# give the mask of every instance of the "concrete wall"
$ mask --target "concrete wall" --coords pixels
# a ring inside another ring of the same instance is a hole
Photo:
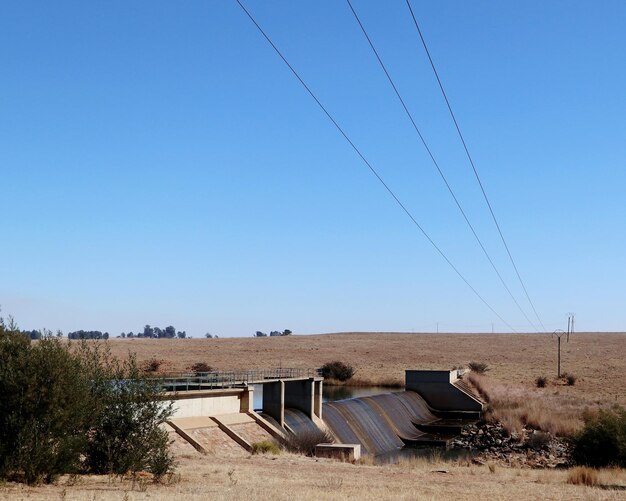
[[[482,403],[453,385],[452,383],[457,380],[457,371],[430,371],[406,370],[405,375],[405,384],[406,390],[414,391],[420,394],[429,405],[436,410],[449,411],[482,411],[483,407]]]
[[[314,409],[314,380],[312,379],[305,380],[285,381],[285,392],[284,405],[288,408],[292,408],[297,409],[305,413],[309,418],[313,419]]]
[[[174,403],[174,413],[173,418],[191,417],[200,416],[211,416],[224,414],[237,413],[241,411],[241,399],[244,393],[243,389],[239,390],[220,390],[184,392],[177,393],[171,401]]]

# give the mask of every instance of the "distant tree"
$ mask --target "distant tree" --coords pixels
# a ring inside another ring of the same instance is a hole
[[[185,339],[186,337],[186,331],[180,331],[178,332],[177,333],[177,337],[180,339]]]
[[[292,331],[288,329],[285,329],[282,334],[284,336],[288,336],[292,334]]]
[[[132,331],[127,334],[127,338],[131,338],[135,337],[135,335]]]
[[[120,336],[121,338],[125,338],[126,336],[126,335],[123,331]]]
[[[172,325],[168,326],[164,329],[165,337],[170,338],[175,338],[176,336],[176,330]]]
[[[146,325],[144,328],[143,333],[143,337],[151,338],[154,337],[154,330],[150,325]],[[139,334],[138,337],[140,337]]]
[[[269,335],[271,336],[269,337],[282,336],[282,333],[279,331],[271,331]]]
[[[110,339],[109,338],[109,333],[107,332],[106,331],[103,335],[103,339],[106,340]]]
[[[205,338],[209,339],[213,338],[213,335],[209,332],[208,331],[205,335]]]
[[[63,337],[63,333],[59,328],[56,332],[56,336],[59,338],[62,338]]]
[[[267,337],[267,334],[263,332],[259,331],[256,331],[254,338],[255,337]]]

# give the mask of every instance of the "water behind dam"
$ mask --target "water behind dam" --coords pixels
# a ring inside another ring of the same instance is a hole
[[[333,386],[323,385],[323,390],[322,399],[324,403],[361,397],[371,396],[384,393],[389,393],[395,391],[401,391],[401,389],[396,389],[378,386],[349,387],[343,386]],[[261,410],[263,405],[263,384],[254,385],[254,400],[253,404],[255,410]]]

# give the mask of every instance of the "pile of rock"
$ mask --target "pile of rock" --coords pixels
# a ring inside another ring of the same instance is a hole
[[[452,442],[451,447],[468,450],[472,453],[472,461],[479,464],[494,462],[512,466],[523,466],[535,468],[550,468],[566,466],[570,464],[570,448],[565,441],[548,433],[524,428],[520,434],[513,433],[509,434],[499,423],[480,422],[466,427],[462,430],[461,435]]]

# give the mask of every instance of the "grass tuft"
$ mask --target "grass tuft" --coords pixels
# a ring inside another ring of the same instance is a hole
[[[265,440],[265,441],[256,442],[252,444],[252,448],[251,453],[254,454],[267,454],[267,453],[271,454],[276,455],[280,454],[281,450],[279,446],[275,443],[270,441]]]
[[[591,487],[598,485],[598,476],[597,471],[593,469],[588,467],[577,467],[572,469],[568,472],[567,481],[568,484],[579,485],[583,485]]]

